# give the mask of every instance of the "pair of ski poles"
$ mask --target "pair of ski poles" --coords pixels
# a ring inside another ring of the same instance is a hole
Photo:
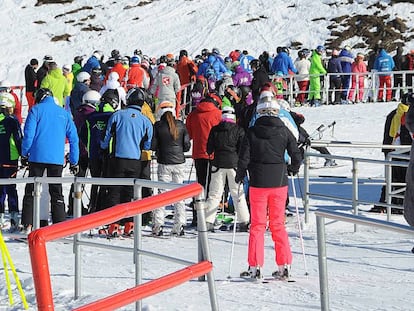
[[[301,244],[302,253],[303,257],[305,273],[306,276],[309,275],[307,267],[306,256],[305,252],[303,235],[300,220],[299,209],[296,194],[295,181],[294,183],[295,177],[296,176],[290,176],[290,177],[292,188],[297,219],[298,224],[299,236]],[[235,212],[232,241],[230,256],[228,272],[228,274],[227,278],[230,279],[232,278],[231,275],[232,266],[234,253],[235,237],[236,231],[237,215],[237,211],[235,211]],[[240,191],[240,189],[241,183],[240,182],[238,190],[238,195]]]
[[[17,274],[15,267],[13,263],[2,234],[0,229],[0,250],[2,258],[4,271],[5,275],[7,289],[8,293],[9,301],[10,306],[14,305],[14,303],[11,285],[10,279],[8,271],[9,271],[9,266],[12,271],[22,302],[25,310],[29,309],[26,299],[25,295],[22,288],[21,283]]]

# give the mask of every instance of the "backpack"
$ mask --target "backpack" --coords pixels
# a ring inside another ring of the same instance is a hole
[[[101,98],[101,102],[105,103],[103,104],[108,104],[112,106],[115,111],[119,106],[120,102],[120,100],[119,93],[117,89],[107,89],[103,94]]]

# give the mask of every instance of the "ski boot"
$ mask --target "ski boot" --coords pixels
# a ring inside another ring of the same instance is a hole
[[[249,266],[248,270],[246,271],[241,272],[240,275],[241,278],[250,278],[251,280],[258,281],[262,281],[263,279],[263,275],[261,271],[261,267],[259,266]]]
[[[152,235],[157,236],[163,236],[163,227],[159,225],[153,225],[152,230]]]
[[[171,232],[171,235],[176,236],[184,236],[185,232],[184,234],[184,229],[182,225],[180,224],[174,224],[173,228]]]
[[[278,267],[278,271],[273,272],[272,275],[275,278],[281,280],[289,280],[290,278],[290,265],[284,264],[286,265],[281,265]]]
[[[120,225],[116,223],[114,223],[109,225],[107,233],[109,237],[117,237],[121,235]]]
[[[126,236],[132,236],[134,232],[134,222],[127,222],[124,224],[124,228],[123,235]]]

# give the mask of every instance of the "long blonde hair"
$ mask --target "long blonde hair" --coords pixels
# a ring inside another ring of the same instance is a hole
[[[164,114],[165,117],[168,124],[169,129],[170,133],[174,140],[177,140],[179,135],[179,133],[178,129],[176,125],[175,119],[171,111],[166,111]]]

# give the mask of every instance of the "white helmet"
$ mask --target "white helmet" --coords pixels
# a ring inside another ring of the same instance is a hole
[[[167,111],[171,112],[174,117],[175,113],[174,104],[169,101],[162,101],[158,106],[158,110],[157,114],[158,118],[161,118]]]
[[[262,101],[269,101],[273,99],[274,97],[274,96],[273,92],[269,91],[263,91],[260,93],[259,102]]]
[[[4,107],[8,108],[11,107],[15,107],[15,100],[12,94],[11,94],[7,92],[3,92],[1,93],[0,94],[0,107]]]
[[[279,112],[280,108],[280,106],[276,100],[274,99],[273,99],[269,101],[259,101],[258,106],[257,104],[256,110],[259,115],[266,115],[277,116]]]
[[[99,60],[101,60],[103,56],[103,52],[99,50],[95,50],[92,55]]]
[[[76,76],[78,82],[84,83],[85,81],[90,80],[90,74],[87,72],[83,71],[79,73],[78,72],[77,78]]]
[[[5,80],[0,81],[0,92],[10,92],[12,86],[10,82],[11,81],[9,81],[5,79]]]
[[[119,74],[115,71],[113,71],[109,73],[108,78],[108,82],[109,80],[114,81],[118,81],[119,79]]]
[[[64,64],[62,67],[62,71],[65,73],[70,73],[72,70],[70,65],[68,64]]]
[[[83,105],[87,105],[95,107],[100,103],[101,96],[100,93],[94,90],[89,90],[83,95],[82,99],[82,103]]]
[[[231,121],[236,121],[235,109],[233,107],[227,106],[222,108],[222,120],[230,122]]]

